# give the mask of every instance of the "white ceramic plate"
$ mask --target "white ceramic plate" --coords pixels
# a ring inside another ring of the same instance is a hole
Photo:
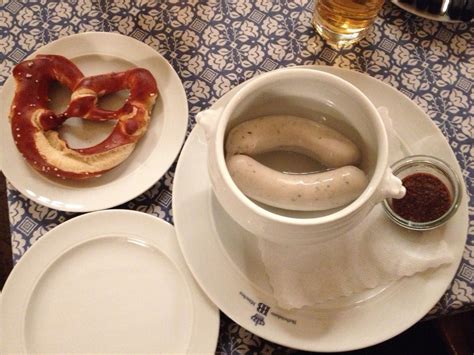
[[[214,303],[226,314],[241,326],[266,339],[290,347],[312,351],[343,351],[366,347],[383,341],[400,333],[421,319],[436,303],[448,287],[456,272],[465,244],[468,219],[466,197],[455,217],[443,228],[439,229],[454,252],[454,262],[448,266],[418,274],[353,297],[342,298],[323,304],[317,308],[289,311],[279,308],[273,296],[257,246],[256,239],[233,221],[220,206],[212,193],[207,168],[207,145],[203,130],[198,125],[188,138],[179,160],[174,180],[173,209],[175,225],[180,245],[188,265],[198,282]],[[317,69],[332,73],[352,83],[364,92],[376,106],[385,106],[390,110],[394,128],[410,152],[436,155],[449,163],[460,173],[457,161],[445,139],[430,118],[405,96],[382,82],[360,73],[331,67],[313,67]],[[213,108],[223,105],[238,91],[239,86],[218,101]]]
[[[218,310],[198,287],[187,267],[180,251],[173,227],[164,221],[143,213],[121,210],[108,210],[83,215],[60,225],[46,234],[30,248],[13,270],[5,285],[0,308],[0,321],[2,325],[0,353],[9,353],[212,353],[216,350],[219,326]]]
[[[7,179],[20,191],[29,198],[40,204],[59,210],[77,212],[83,212],[109,208],[125,202],[144,192],[160,179],[170,167],[179,152],[185,137],[188,120],[187,99],[179,77],[168,62],[152,48],[132,38],[112,33],[83,33],[59,39],[39,49],[31,57],[41,54],[56,54],[65,56],[74,62],[86,76],[124,70],[134,67],[142,67],[151,71],[157,82],[160,94],[153,111],[149,128],[144,137],[140,140],[131,156],[122,164],[98,178],[86,181],[68,182],[49,179],[34,170],[24,161],[13,142],[8,117],[9,110],[15,89],[15,83],[12,77],[7,80],[1,92],[0,123],[0,165]],[[91,142],[86,138],[82,142],[80,136],[73,143],[79,146],[85,146],[97,143],[108,135],[97,128],[98,124],[85,123],[94,131],[96,142]],[[74,127],[70,127],[64,135],[74,131]]]

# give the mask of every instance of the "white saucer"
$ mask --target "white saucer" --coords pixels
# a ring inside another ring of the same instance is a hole
[[[0,353],[210,353],[215,351],[219,328],[219,312],[199,288],[188,269],[179,248],[173,227],[162,220],[143,213],[121,210],[108,210],[83,215],[60,225],[46,234],[28,250],[13,270],[4,287],[0,309],[1,334],[0,339]]]
[[[168,62],[152,48],[130,37],[112,33],[84,33],[63,38],[48,44],[35,52],[30,57],[40,54],[55,54],[62,55],[72,60],[86,76],[124,70],[134,67],[142,67],[151,71],[157,82],[160,94],[153,111],[149,129],[137,145],[136,149],[125,162],[98,178],[87,181],[67,182],[46,178],[30,167],[21,156],[13,142],[8,116],[15,89],[15,83],[12,77],[7,80],[1,92],[0,125],[0,165],[6,177],[21,193],[38,203],[54,209],[75,212],[84,212],[109,208],[130,200],[147,190],[162,177],[169,168],[179,152],[185,137],[188,121],[188,109],[185,91],[177,74]]]
[[[342,298],[323,304],[316,309],[306,309],[288,311],[278,307],[272,293],[258,249],[256,239],[233,221],[220,206],[212,193],[207,168],[207,145],[203,130],[197,125],[190,135],[181,153],[174,179],[173,211],[178,240],[188,265],[198,282],[209,297],[221,310],[241,326],[266,339],[285,346],[312,351],[345,351],[369,346],[383,341],[400,333],[421,319],[436,303],[449,285],[455,274],[464,249],[468,219],[466,198],[455,216],[444,228],[438,229],[452,249],[455,262],[447,266],[395,282],[383,288],[374,289],[353,297]],[[352,83],[360,89],[378,106],[385,106],[390,110],[394,128],[411,153],[435,155],[446,161],[460,173],[457,161],[445,139],[430,118],[405,96],[382,82],[360,73],[331,67],[317,66],[316,69],[332,73]],[[214,109],[225,104],[237,91],[237,87],[215,103]]]

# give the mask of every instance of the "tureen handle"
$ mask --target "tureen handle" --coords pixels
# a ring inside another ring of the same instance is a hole
[[[208,141],[212,139],[214,135],[222,110],[223,109],[209,109],[204,111],[199,112],[196,117],[196,122],[204,129],[206,137]]]
[[[376,201],[377,203],[387,198],[392,198],[399,199],[405,197],[406,189],[403,185],[401,179],[395,176],[391,168],[387,168],[378,192]],[[396,152],[390,151],[396,148],[395,140],[399,146],[400,143],[401,145],[401,141],[393,127],[392,121],[389,115],[389,112],[387,108],[382,106],[377,109],[382,119],[387,135],[389,146],[389,154],[393,154]]]

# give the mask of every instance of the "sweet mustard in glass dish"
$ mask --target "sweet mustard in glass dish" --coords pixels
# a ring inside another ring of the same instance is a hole
[[[462,185],[460,177],[443,161],[435,157],[424,155],[415,155],[401,159],[392,165],[393,174],[401,179],[407,190],[405,197],[399,200],[388,198],[383,201],[383,207],[388,217],[397,224],[408,229],[421,231],[433,229],[446,223],[456,212],[462,199]]]

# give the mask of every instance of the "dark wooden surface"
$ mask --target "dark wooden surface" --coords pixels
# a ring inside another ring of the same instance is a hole
[[[449,354],[462,355],[474,355],[474,312],[470,312],[431,321],[420,322],[405,332],[396,337],[376,346],[349,353],[356,355],[362,354],[373,355],[383,354],[384,355],[420,355],[424,354],[435,355],[445,355]],[[0,286],[2,289],[6,279],[12,268],[11,242],[7,208],[5,180],[0,172]]]
[[[0,288],[2,288],[5,281],[12,268],[12,260],[10,231],[8,218],[8,214],[5,179],[0,172]]]

